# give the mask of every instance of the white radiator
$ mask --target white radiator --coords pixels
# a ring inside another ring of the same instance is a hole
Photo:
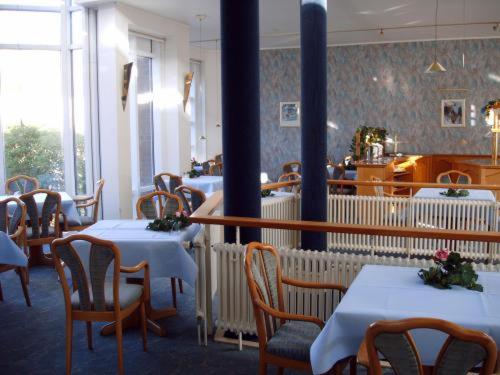
[[[298,200],[295,195],[288,195],[286,196],[275,196],[262,199],[261,214],[261,218],[272,219],[289,220],[294,219],[298,219]],[[289,230],[267,229],[262,229],[262,242],[272,244],[277,247],[287,247],[292,248],[298,246],[298,232]]]
[[[430,260],[414,259],[396,257],[343,254],[328,252],[307,251],[281,248],[280,253],[283,274],[289,277],[309,281],[339,283],[348,287],[362,267],[366,264],[374,264],[428,268],[434,263]],[[213,246],[217,257],[217,280],[218,302],[217,327],[226,330],[247,333],[256,333],[252,304],[249,295],[244,267],[244,258],[245,246],[229,244],[217,244]],[[323,320],[327,320],[333,312],[338,303],[338,293],[325,290],[313,290],[284,286],[284,294],[285,310],[292,313],[316,316]],[[476,264],[476,269],[480,271],[500,271],[500,266]]]

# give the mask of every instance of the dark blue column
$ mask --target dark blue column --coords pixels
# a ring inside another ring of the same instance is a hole
[[[260,179],[260,108],[259,75],[259,0],[220,0],[221,18],[221,48],[222,108],[223,164],[224,186],[224,215],[260,218],[261,212]],[[241,228],[240,235],[241,244],[261,240],[260,228]],[[236,242],[235,227],[225,227],[225,242]]]
[[[302,178],[301,220],[326,221],[327,215],[326,157],[327,121],[327,42],[326,37],[327,21],[326,0],[301,0],[300,26],[301,30],[301,128]],[[302,249],[327,250],[326,233],[301,231],[301,245]]]

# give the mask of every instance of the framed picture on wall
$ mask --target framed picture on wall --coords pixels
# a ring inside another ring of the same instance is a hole
[[[300,102],[280,102],[280,127],[300,127]]]
[[[448,128],[465,127],[465,116],[466,112],[465,107],[465,99],[444,99],[441,103],[441,127]]]

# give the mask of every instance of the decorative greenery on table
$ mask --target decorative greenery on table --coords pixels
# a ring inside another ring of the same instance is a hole
[[[472,266],[472,260],[467,258],[462,258],[458,252],[450,252],[446,249],[441,249],[435,252],[434,258],[435,265],[427,270],[421,269],[418,273],[419,277],[427,284],[439,289],[450,289],[452,285],[457,285],[472,290],[482,292],[483,288],[482,285],[477,283],[478,276],[475,272]]]
[[[366,150],[366,146],[376,143],[384,144],[386,140],[387,136],[387,131],[385,128],[365,126],[360,126],[362,127],[357,128],[356,133],[360,131],[360,154],[362,158],[365,154]],[[357,157],[356,154],[356,135],[354,135],[351,143],[350,150],[355,161]]]
[[[198,162],[194,157],[191,160],[191,170],[188,172],[189,178],[197,178],[203,175],[202,163]]]
[[[201,176],[202,174],[203,173],[194,169],[193,169],[188,172],[189,178],[197,178]]]
[[[267,189],[263,190],[261,190],[261,197],[265,197],[274,196],[274,195],[271,190]]]
[[[482,113],[487,117],[489,116],[489,112],[494,109],[500,109],[500,99],[495,99],[497,100],[492,100],[487,103],[481,110]]]
[[[162,219],[156,219],[152,222],[147,225],[146,229],[154,231],[161,231],[168,232],[173,230],[176,231],[180,230],[191,225],[188,218],[187,214],[184,210],[182,213],[177,212],[175,215],[167,215]]]
[[[446,191],[441,192],[438,194],[448,197],[453,197],[457,198],[470,196],[469,195],[469,191],[467,190],[461,189],[459,190],[450,188]]]

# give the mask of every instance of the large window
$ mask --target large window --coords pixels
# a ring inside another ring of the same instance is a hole
[[[191,157],[199,161],[202,161],[206,159],[206,145],[205,126],[203,114],[204,96],[202,81],[202,66],[200,61],[192,60],[190,62],[190,69],[193,74],[193,77],[190,90],[187,110],[190,120],[190,122]]]
[[[43,187],[75,194],[91,193],[91,171],[89,139],[85,139],[90,127],[88,111],[88,60],[86,50],[87,13],[82,8],[60,0],[30,0],[16,1],[0,0],[0,191],[4,188],[4,179],[20,174],[37,177]]]

